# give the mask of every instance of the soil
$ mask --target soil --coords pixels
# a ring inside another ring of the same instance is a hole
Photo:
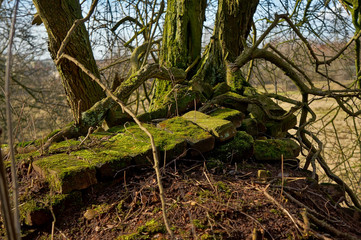
[[[282,175],[280,166],[257,163],[251,161],[228,164],[218,161],[206,163],[202,160],[186,159],[179,159],[173,161],[162,169],[166,200],[167,214],[176,239],[361,239],[361,218],[359,214],[343,208],[338,204],[331,201],[315,182],[309,179],[309,172],[285,168]],[[95,187],[79,192],[79,198],[69,203],[60,211],[56,211],[55,227],[52,234],[52,221],[41,227],[32,227],[23,225],[24,239],[146,239],[171,239],[163,223],[161,206],[155,174],[153,168],[136,166],[127,168],[110,181],[99,184]],[[19,172],[20,193],[23,198],[25,194],[40,194],[49,190],[47,185],[35,172],[27,173],[28,166],[22,165]],[[257,178],[257,172],[262,169],[269,171],[266,178]],[[27,190],[32,183],[31,193]],[[306,207],[307,217],[303,213]]]

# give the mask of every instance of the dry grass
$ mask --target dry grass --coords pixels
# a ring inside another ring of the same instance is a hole
[[[310,101],[310,106],[317,116],[316,121],[307,126],[307,130],[315,134],[323,142],[324,146],[322,153],[332,171],[343,179],[357,194],[360,200],[361,198],[361,191],[360,187],[361,181],[361,157],[360,152],[361,144],[360,140],[361,118],[356,118],[348,117],[345,112],[338,108],[337,102],[333,99],[328,99],[326,98],[320,99],[315,98]],[[278,93],[300,101],[301,97],[298,91],[284,91],[283,87],[279,85]],[[318,165],[317,173],[319,174],[320,182],[328,182],[330,181]],[[326,81],[322,82],[317,82],[316,86],[323,89],[327,89],[329,85]],[[288,110],[291,106],[290,104],[277,101],[284,109]],[[275,90],[274,86],[270,84],[265,87],[270,92],[274,92]],[[337,86],[330,84],[331,89],[337,89]],[[344,82],[344,84],[349,84],[350,82]],[[303,155],[301,161],[305,159]]]

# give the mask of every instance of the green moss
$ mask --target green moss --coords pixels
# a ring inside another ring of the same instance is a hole
[[[43,203],[42,203],[38,201],[34,201],[36,200],[32,199],[21,205],[20,210],[20,220],[22,221],[26,219],[26,215],[30,212],[36,211],[45,208]]]
[[[202,203],[202,204],[208,201],[209,197],[210,199],[214,198],[215,194],[212,192],[208,190],[203,190],[203,189],[199,192],[198,193],[198,202]]]
[[[45,169],[47,169],[58,172],[57,173],[59,178],[63,178],[69,174],[73,172],[76,172],[89,167],[89,163],[86,161],[82,159],[77,158],[67,154],[57,154],[55,155],[49,156],[41,159],[37,161],[36,162],[37,165]]]
[[[16,147],[25,147],[30,145],[34,143],[34,141],[28,141],[24,142],[20,142],[16,144]]]
[[[180,137],[180,138],[184,138],[191,142],[196,142],[203,139],[210,137],[211,135],[190,121],[187,120],[181,117],[174,117],[176,118],[169,119],[158,124],[161,128],[166,130],[173,134],[174,134]]]
[[[146,224],[145,225],[138,228],[138,233],[146,233],[150,234],[161,233],[165,233],[166,231],[164,224],[160,222],[153,219],[149,220],[151,221],[146,222]]]
[[[52,188],[57,192],[67,192],[73,190],[72,185],[83,176],[79,173],[85,174],[88,178],[91,175],[95,174],[94,166],[90,163],[84,159],[79,158],[75,156],[62,153],[45,157],[34,162],[34,167],[41,169],[42,175],[46,176],[47,180]]]
[[[234,160],[239,160],[246,159],[252,156],[253,155],[254,143],[252,136],[247,133],[243,131],[238,131],[235,136],[231,141],[224,144],[215,149],[215,153],[220,156],[229,156]]]
[[[151,239],[151,235],[152,236],[158,233],[165,233],[166,231],[166,229],[163,223],[160,223],[160,222],[153,219],[145,223],[145,225],[138,227],[137,231],[138,232],[120,236],[116,239],[119,240],[134,240]]]
[[[29,199],[20,205],[20,219],[21,221],[26,220],[27,216],[32,212],[38,211],[40,210],[49,211],[50,207],[55,208],[61,208],[64,201],[71,195],[67,194],[54,194],[56,195],[49,194],[45,194],[45,195],[38,197]]]
[[[216,184],[216,186],[218,190],[218,191],[226,193],[226,195],[230,195],[231,194],[231,190],[227,185],[227,184],[221,181],[218,181]]]
[[[282,154],[284,159],[290,158],[294,158],[298,156],[300,149],[299,145],[297,143],[290,139],[269,139],[265,140],[256,140],[254,146],[254,155],[257,160],[264,161],[280,161]]]
[[[219,138],[223,138],[227,139],[231,136],[221,136],[222,133],[227,134],[233,134],[235,133],[235,129],[233,125],[230,121],[225,120],[212,117],[200,112],[196,111],[191,111],[181,116],[185,119],[193,122],[199,126],[207,131],[211,132],[213,135]]]
[[[40,152],[36,151],[34,151],[32,152],[20,154],[16,154],[15,158],[17,162],[20,162],[22,160],[26,160],[30,158],[31,157],[36,158],[34,157],[40,156]]]
[[[208,227],[204,224],[205,223],[197,219],[194,219],[192,222],[195,228],[196,227],[198,229],[205,229]]]
[[[139,237],[142,237],[138,235],[140,234],[136,233],[130,233],[132,234],[122,235],[117,238],[117,240],[133,240],[144,239]]]
[[[207,169],[211,169],[218,168],[223,169],[224,167],[224,162],[220,161],[219,159],[211,158],[206,161],[206,165]]]
[[[104,144],[105,148],[113,150],[121,151],[128,154],[133,156],[140,153],[145,153],[151,149],[151,146],[149,136],[136,125],[133,124],[125,128],[118,130],[119,134],[110,139],[108,143]],[[166,131],[153,127],[148,124],[143,124],[153,136],[156,146],[162,151],[167,151],[172,150],[179,144],[185,144],[184,140],[175,134],[172,134]]]
[[[229,92],[231,89],[231,87],[226,84],[228,83],[224,82],[220,82],[222,83],[218,83],[213,89],[213,97],[218,96],[225,93]]]
[[[232,109],[226,108],[218,108],[218,109],[211,113],[210,112],[210,116],[217,118],[226,120],[230,120],[230,121],[236,116],[240,116],[242,113],[240,111]]]
[[[64,151],[75,148],[76,147],[80,144],[80,141],[75,140],[71,139],[68,140],[56,143],[54,143],[49,147],[49,151],[51,152]]]

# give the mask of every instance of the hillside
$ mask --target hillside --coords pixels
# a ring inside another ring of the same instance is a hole
[[[162,160],[162,171],[168,217],[177,239],[361,239],[361,214],[351,208],[340,207],[347,203],[344,190],[336,184],[322,184],[311,171],[299,169],[300,145],[286,132],[296,125],[296,118],[292,113],[288,113],[272,101],[258,94],[241,96],[230,92],[220,94],[196,111],[189,111],[181,116],[168,119],[157,119],[143,124],[153,135]],[[46,149],[43,140],[17,144],[21,206],[21,217],[24,239],[114,239],[169,239],[163,223],[161,206],[156,178],[152,164],[152,150],[147,136],[135,123],[128,122],[105,130],[100,128],[81,139],[70,139],[53,144]]]

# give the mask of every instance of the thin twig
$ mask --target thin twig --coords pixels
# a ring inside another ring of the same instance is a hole
[[[13,199],[14,215],[13,222],[16,233],[15,239],[20,239],[21,234],[20,230],[19,209],[18,205],[19,205],[18,199],[19,199],[18,183],[17,176],[17,172],[15,158],[13,132],[11,111],[10,100],[10,74],[12,66],[12,49],[15,32],[15,28],[17,13],[18,6],[19,4],[19,0],[16,0],[14,8],[13,16],[11,25],[10,38],[7,55],[6,67],[5,72],[5,96],[6,106],[7,126],[8,140],[9,146],[9,150],[11,162],[11,170],[13,194]]]
[[[58,59],[64,51],[65,48],[70,40],[70,38],[73,33],[78,26],[83,23],[87,21],[90,17],[94,11],[96,6],[98,2],[98,0],[94,0],[86,17],[82,19],[79,19],[75,20],[72,26],[69,31],[68,31],[66,36],[62,42],[57,54],[56,58]]]
[[[110,91],[101,81],[82,64],[74,58],[66,54],[62,54],[60,58],[65,58],[72,62],[76,65],[94,81],[105,91],[107,95],[113,99],[114,101],[120,105],[123,111],[130,115],[142,131],[144,131],[149,137],[152,149],[154,162],[154,168],[157,176],[157,180],[159,189],[159,193],[161,201],[163,216],[164,221],[166,228],[172,239],[174,238],[174,234],[170,227],[169,221],[166,214],[166,207],[164,193],[164,189],[162,184],[161,175],[159,167],[159,155],[155,143],[153,135],[149,132],[147,128],[145,128],[139,120],[131,110],[127,108],[125,104]]]
[[[300,228],[298,226],[297,222],[293,216],[277,201],[269,194],[268,195],[267,189],[262,189],[264,190],[259,189],[257,190],[262,191],[265,196],[270,200],[279,208],[288,216],[289,216],[289,217],[294,224],[296,228],[299,232],[301,235],[302,233],[302,232]]]

